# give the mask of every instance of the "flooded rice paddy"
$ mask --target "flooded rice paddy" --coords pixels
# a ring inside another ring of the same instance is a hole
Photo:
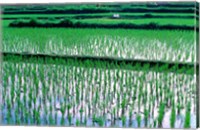
[[[171,128],[172,126],[176,128],[184,128],[187,112],[189,112],[189,124],[191,128],[196,128],[196,90],[196,84],[195,75],[191,74],[165,72],[143,71],[133,70],[90,67],[89,68],[71,65],[46,64],[3,62],[2,67],[3,77],[3,91],[2,95],[3,99],[2,112],[3,125],[13,125],[17,124],[30,125],[54,125],[75,126],[122,127],[141,127],[156,128],[160,127],[165,128]]]

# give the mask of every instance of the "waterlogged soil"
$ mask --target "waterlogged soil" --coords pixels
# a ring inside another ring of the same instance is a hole
[[[196,96],[195,92],[196,86],[195,75],[190,75],[167,72],[160,73],[151,71],[141,71],[117,69],[86,68],[73,66],[36,64],[30,63],[21,63],[3,62],[2,73],[3,71],[3,98],[2,113],[3,125],[13,125],[17,124],[30,125],[44,125],[71,126],[122,127],[132,127],[136,128],[141,127],[156,128],[160,127],[165,128],[171,128],[170,122],[172,107],[172,99],[174,99],[175,104],[175,128],[184,128],[185,117],[186,113],[186,105],[190,102],[190,128],[196,128],[196,110],[195,101]],[[161,103],[166,102],[162,121],[162,125],[158,123],[159,109]],[[145,118],[144,110],[148,111],[147,121]],[[177,104],[182,105],[179,114]],[[137,118],[138,114],[142,118],[139,122]]]

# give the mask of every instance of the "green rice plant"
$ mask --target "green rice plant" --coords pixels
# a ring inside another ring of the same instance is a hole
[[[90,118],[91,114],[91,104],[89,102],[88,107],[88,115]]]
[[[77,85],[76,90],[76,102],[79,103],[79,94],[80,96],[79,91],[79,87]]]
[[[22,121],[22,125],[24,122],[24,112],[25,114],[24,106],[22,104],[20,112],[20,118],[21,116],[20,120]]]
[[[95,112],[92,116],[92,117],[93,127],[96,120],[96,116]]]
[[[146,127],[147,127],[148,123],[149,112],[146,108],[144,111],[145,126]]]
[[[16,123],[18,125],[22,124],[21,123],[21,121],[19,117],[18,118],[18,113],[16,117],[15,115]]]
[[[84,126],[88,125],[87,124],[87,116],[85,116],[84,121]]]
[[[161,89],[160,88],[159,95],[160,102],[162,102],[163,90]]]
[[[180,102],[178,102],[177,107],[177,114],[180,114],[181,110],[181,106]]]
[[[29,114],[28,110],[25,109],[25,124],[28,124],[29,118]]]
[[[119,113],[120,105],[120,94],[121,93],[117,92],[117,103],[118,101],[117,108],[117,119],[119,117]]]
[[[132,113],[133,115],[132,110],[133,109],[132,106],[130,111],[129,109],[129,125],[131,128],[132,124]]]
[[[8,109],[6,118],[7,120],[7,124],[11,124],[11,114],[9,109]]]
[[[147,91],[145,88],[143,98],[143,103],[146,109],[147,105],[147,94],[148,96]]]
[[[70,93],[69,94],[69,89],[67,84],[66,83],[65,92],[66,96],[68,97]],[[69,100],[69,99],[68,98],[68,100]]]
[[[55,112],[55,125],[59,124],[58,123],[58,112]]]
[[[65,110],[66,110],[65,106],[62,106],[61,109],[62,116],[61,121],[61,125],[65,125]]]
[[[152,99],[152,113],[150,114],[154,115],[155,102],[156,98],[155,100],[155,96],[153,96]]]
[[[72,118],[71,114],[68,115],[68,120],[70,126],[72,123]]]
[[[36,110],[36,99],[37,101],[36,97],[37,96],[33,97],[34,107]]]
[[[28,94],[29,98],[29,102],[28,100],[29,104],[29,108],[31,108],[32,104],[31,105],[32,99],[32,93],[33,91],[32,90],[34,89],[30,88],[30,90]]]
[[[108,94],[107,92],[108,96],[107,98],[110,102],[111,98],[111,89],[108,89]],[[110,84],[111,84],[111,83],[110,82]]]
[[[37,113],[36,108],[34,108],[33,111],[33,123],[36,124],[38,114],[37,116]]]
[[[96,105],[99,99],[99,93],[100,92],[96,91],[95,102]]]
[[[113,127],[115,125],[116,115],[116,108],[115,106],[112,110],[111,123]]]
[[[11,101],[13,105],[14,102],[15,90],[14,86],[12,84],[11,91]]]
[[[158,83],[156,80],[156,95],[157,103],[159,98],[158,93],[158,86],[159,88]]]
[[[16,92],[17,97],[16,98],[18,110],[22,109],[21,108],[21,102],[20,97],[20,93],[21,92],[17,91]]]
[[[24,105],[26,108],[27,98],[25,94],[24,93],[23,98]]]
[[[190,108],[191,104],[192,103],[188,102],[186,110],[185,119],[184,124],[184,128],[190,128],[190,118],[191,120],[190,113]]]
[[[102,103],[103,109],[103,116],[107,115],[106,114],[106,107],[108,103],[108,101],[111,101],[107,98],[106,97],[106,101]]]
[[[49,111],[47,106],[46,105],[45,103],[44,112],[44,116],[45,114],[44,120],[45,124],[48,124],[48,118],[47,118],[49,114]]]
[[[80,126],[80,122],[79,119],[76,119],[76,126]]]
[[[32,113],[29,111],[28,110],[29,113],[29,117],[28,115],[29,118],[29,122],[30,120],[29,124],[32,125],[34,124],[34,121]]]
[[[165,111],[165,104],[163,103],[161,103],[159,107],[159,111],[158,120],[158,127],[161,128],[162,126],[162,122],[164,117]]]
[[[82,91],[81,97],[81,101],[83,101],[84,93],[84,89],[85,85],[83,83],[81,86],[81,93]]]
[[[139,93],[138,98],[138,113],[140,112],[141,102],[140,104],[141,101],[142,93]],[[140,90],[139,92],[141,92]]]
[[[82,107],[79,111],[80,113],[81,118],[80,116],[81,124],[83,119],[82,120],[83,117],[83,113],[84,111]]]
[[[138,86],[134,85],[134,90],[132,98],[133,103],[132,106],[134,106],[136,98],[137,91],[137,87]]]
[[[39,92],[39,81],[36,77],[35,86],[36,92],[35,90],[36,96],[37,96]]]
[[[113,90],[114,96],[116,92],[117,90],[117,86],[115,81],[114,83]],[[116,80],[116,79],[115,78],[115,80]]]
[[[144,70],[144,72],[150,71],[149,70],[150,68],[150,64],[148,63],[143,66]]]
[[[71,105],[69,103],[67,106],[67,115],[71,114],[69,112],[71,108]]]
[[[103,117],[99,117],[98,119],[97,117],[97,121],[100,127],[104,126],[104,121]]]
[[[51,112],[49,115],[48,122],[49,120],[49,125],[54,125],[54,120]]]
[[[123,98],[121,105],[122,109],[122,115],[124,116],[126,104],[127,102],[124,96],[124,100]]]
[[[170,120],[170,127],[173,128],[174,128],[176,119],[176,113],[174,101],[173,99],[172,103],[173,101],[172,106],[172,108]]]
[[[138,126],[138,129],[141,125],[141,118],[140,114],[137,114],[136,118]]]
[[[156,128],[157,124],[157,120],[154,120],[153,127]]]
[[[123,115],[121,118],[122,120],[122,125],[125,126],[126,124],[126,116]]]

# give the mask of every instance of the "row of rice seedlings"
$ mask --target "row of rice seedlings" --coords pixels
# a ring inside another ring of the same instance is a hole
[[[22,63],[15,63],[9,62],[4,64],[3,71],[5,75],[3,84],[5,93],[3,93],[5,106],[4,110],[7,111],[2,115],[8,117],[5,120],[5,124],[26,124],[45,125],[90,126],[109,126],[132,127],[163,127],[163,120],[165,116],[165,112],[169,109],[175,109],[173,104],[182,103],[177,106],[178,113],[171,112],[176,116],[181,113],[181,109],[185,109],[185,106],[179,107],[184,104],[183,100],[186,104],[190,98],[189,95],[184,96],[184,100],[179,93],[182,92],[183,83],[179,81],[185,82],[184,88],[194,87],[192,84],[194,79],[193,75],[177,74],[164,71],[165,66],[162,73],[159,72],[149,71],[149,64],[143,67],[144,71],[140,71],[116,69],[93,68],[87,67],[77,66],[72,63],[68,66],[56,64],[54,65]],[[14,111],[14,116],[10,116],[13,109]],[[175,121],[171,117],[172,126]],[[176,88],[172,87],[176,82]],[[133,124],[136,120],[137,125]],[[157,111],[159,115],[155,115]],[[153,122],[150,121],[152,118]]]
[[[190,108],[191,110],[190,105],[191,105],[190,102],[188,102],[185,115],[184,128],[190,128],[190,117],[191,119],[190,115],[191,117],[190,112]]]

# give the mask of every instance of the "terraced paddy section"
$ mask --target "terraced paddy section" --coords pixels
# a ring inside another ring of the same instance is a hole
[[[196,128],[196,77],[195,73],[185,74],[187,73],[175,73],[165,71],[161,72],[151,71],[147,69],[142,71],[139,68],[138,70],[107,67],[99,67],[105,65],[91,66],[94,62],[90,62],[79,64],[72,60],[66,64],[59,64],[63,62],[55,59],[53,64],[44,64],[44,59],[38,62],[31,62],[2,61],[2,84],[3,94],[2,92],[3,101],[1,106],[2,112],[3,125],[41,125],[74,126],[86,126],[90,127],[94,126],[105,127],[137,127],[160,128]]]
[[[5,20],[9,20],[24,19],[28,19],[32,18],[39,19],[49,19],[56,18],[54,19],[68,18],[79,19],[96,18],[113,18],[113,14],[115,13],[100,13],[96,14],[50,14],[52,15],[46,14],[32,14],[31,16],[28,14],[17,14],[19,15],[13,14],[6,14],[8,15],[2,14],[2,19]],[[162,13],[118,13],[120,17],[119,19],[131,19],[146,18],[171,18],[190,19],[194,19],[195,15],[196,14],[186,14],[182,13],[176,14],[178,13],[166,13],[168,14]]]
[[[19,29],[15,28],[7,28],[3,30],[2,45],[2,52],[27,53],[36,54],[40,53],[45,54],[52,54],[64,56],[64,55],[87,56],[93,56],[129,59],[151,60],[172,62],[176,62],[195,63],[196,59],[196,50],[195,35],[193,31],[183,31],[179,30],[169,31],[155,30],[157,31],[149,30],[142,30],[120,29],[75,29],[53,28],[23,28]]]
[[[115,4],[118,6],[114,6],[112,7],[107,4],[103,4],[99,3],[95,4],[95,3],[88,5],[90,4],[81,4],[55,5],[43,5],[43,7],[40,5],[36,5],[31,7],[28,5],[18,5],[18,7],[14,6],[10,6],[8,5],[4,7],[3,5],[3,13],[6,14],[48,14],[76,14],[101,13],[120,12],[143,13],[145,12],[156,13],[193,13],[196,7],[193,1],[189,3],[194,4],[187,7],[184,7],[184,4],[188,4],[187,3],[182,3],[180,2],[175,5],[178,5],[173,7],[171,6],[158,6],[150,7],[146,6],[147,4],[148,3],[143,3],[143,5],[139,5],[137,6],[129,4],[131,3],[126,3],[122,6],[119,4]],[[162,5],[162,3],[156,2],[152,4]],[[178,6],[180,5],[183,5],[182,7]]]
[[[1,52],[2,58],[2,60],[8,62],[16,62],[14,63],[23,62],[28,63],[49,64],[55,64],[55,60],[56,61],[62,65],[69,65],[70,62],[73,61],[75,66],[79,65],[79,64],[84,66],[85,67],[89,67],[87,66],[90,62],[90,67],[94,67],[103,68],[101,67],[117,69],[122,68],[120,69],[135,70],[146,71],[146,70],[158,72],[172,72],[190,74],[194,73],[196,68],[198,68],[199,64],[188,63],[168,62],[156,61],[144,60],[124,59],[116,58],[104,57],[100,57],[88,56],[90,57],[82,56],[60,56],[56,55],[38,54],[19,53],[15,53],[3,52],[2,54]]]
[[[81,20],[81,22],[86,23],[93,24],[97,23],[95,24],[117,24],[121,23],[128,24],[134,24],[138,25],[143,24],[152,23],[150,22],[157,23],[159,25],[167,25],[171,24],[176,25],[180,25],[181,27],[181,25],[185,26],[183,25],[190,26],[194,26],[195,22],[194,24],[194,16],[193,19],[181,19],[167,18],[167,21],[166,18],[165,20],[166,16],[163,16],[163,19],[158,18],[150,19],[141,19],[143,18],[139,19],[117,19],[115,20],[107,18],[100,18],[94,19],[96,18],[90,19],[91,18]],[[183,22],[180,22],[181,21]]]

